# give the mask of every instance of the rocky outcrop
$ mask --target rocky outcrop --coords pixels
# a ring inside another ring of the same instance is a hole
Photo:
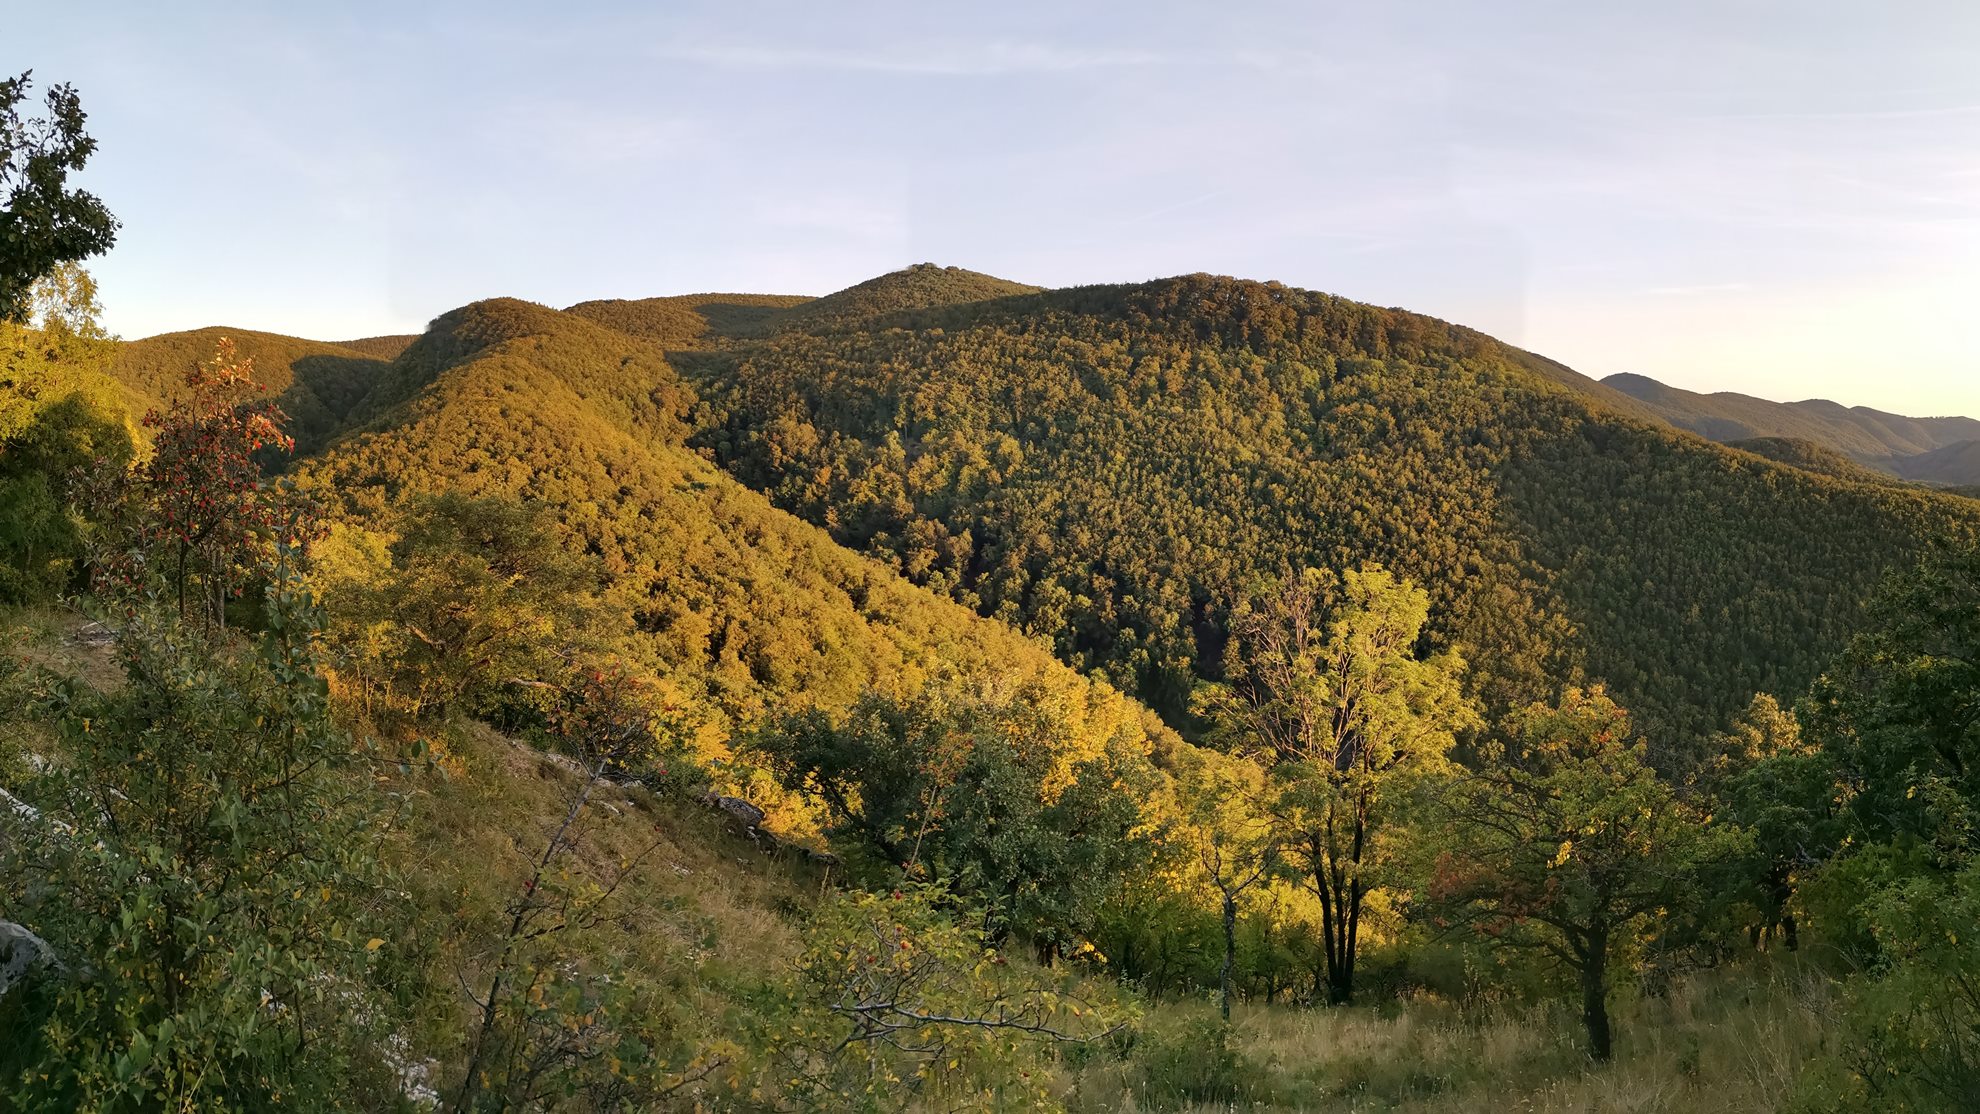
[[[64,968],[53,948],[37,935],[23,926],[10,921],[0,920],[0,995],[4,995],[36,969],[60,971]]]

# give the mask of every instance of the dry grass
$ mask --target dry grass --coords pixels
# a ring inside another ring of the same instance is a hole
[[[1701,975],[1661,998],[1625,999],[1616,1008],[1617,1057],[1609,1066],[1594,1065],[1582,1050],[1577,1012],[1565,1003],[1503,1009],[1472,1018],[1441,1002],[1420,1001],[1387,1010],[1255,1008],[1236,1012],[1232,1045],[1239,1058],[1220,1097],[1208,1102],[1202,1091],[1155,1078],[1133,1062],[1093,1067],[1067,1081],[1076,1110],[1224,1112],[1249,1111],[1405,1111],[1414,1114],[1467,1114],[1482,1111],[1528,1114],[1682,1114],[1686,1112],[1762,1112],[1788,1109],[1803,1065],[1827,1047],[1835,985],[1825,974],[1793,963]],[[1154,1024],[1181,1022],[1206,1032],[1211,1008],[1192,1004],[1160,1007],[1150,1015]]]
[[[75,676],[100,691],[113,691],[123,684],[123,674],[110,644],[87,644],[82,637],[84,630],[94,624],[88,618],[72,608],[51,605],[0,611],[0,648],[25,666],[43,668]]]

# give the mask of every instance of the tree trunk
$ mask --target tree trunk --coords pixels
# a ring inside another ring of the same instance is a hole
[[[1234,964],[1236,905],[1235,896],[1228,891],[1223,895],[1222,918],[1225,948],[1220,978],[1221,1006],[1222,1019],[1227,1023],[1230,1018],[1232,973]]]
[[[1794,894],[1789,870],[1786,866],[1777,864],[1769,877],[1769,891],[1777,926],[1780,930],[1785,948],[1791,952],[1797,950],[1798,944],[1797,928],[1793,914],[1787,908]]]
[[[1582,970],[1583,1016],[1591,1058],[1604,1064],[1612,1058],[1612,1036],[1606,1001],[1607,989],[1606,952],[1608,940],[1606,930],[1590,931]]]
[[[1353,987],[1353,977],[1350,959],[1331,969],[1328,975],[1327,997],[1330,1005],[1348,1005],[1352,1003]]]

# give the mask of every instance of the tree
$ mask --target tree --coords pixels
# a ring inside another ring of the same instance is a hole
[[[764,731],[759,742],[786,787],[815,795],[826,806],[830,833],[855,860],[878,858],[885,872],[946,883],[955,894],[985,908],[995,937],[1011,932],[1034,943],[1047,958],[1083,941],[1101,904],[1146,851],[1136,834],[1156,781],[1150,762],[1124,738],[1103,738],[1090,752],[1077,745],[1072,727],[1057,716],[1049,692],[1029,684],[1010,694],[927,691],[911,701],[869,695],[841,718],[821,711],[787,716]]]
[[[1219,973],[1220,1010],[1224,1020],[1229,1021],[1233,970],[1237,952],[1237,917],[1240,900],[1247,891],[1267,878],[1277,865],[1279,837],[1270,814],[1264,808],[1264,773],[1249,759],[1222,755],[1213,751],[1192,749],[1182,756],[1175,790],[1181,799],[1201,874],[1219,894],[1224,954]]]
[[[88,192],[66,187],[69,173],[83,169],[97,144],[84,130],[86,118],[74,89],[66,84],[50,87],[45,98],[48,114],[45,118],[24,117],[22,107],[31,86],[31,71],[0,82],[0,193],[6,200],[0,211],[0,321],[25,321],[32,308],[30,293],[35,283],[63,263],[77,261],[106,251],[113,245],[119,224],[100,200]]]
[[[130,598],[151,591],[164,591],[182,621],[197,620],[203,627],[224,631],[229,602],[243,596],[277,545],[306,543],[289,531],[315,528],[313,516],[298,514],[301,502],[289,487],[266,479],[256,455],[266,450],[290,451],[294,441],[281,429],[286,417],[272,401],[261,399],[251,359],[240,358],[232,341],[223,337],[213,360],[195,365],[186,375],[187,393],[166,410],[146,413],[142,424],[152,432],[152,453],[127,475],[108,469],[87,477],[80,495],[103,525],[91,559],[97,588],[106,595]]]
[[[92,467],[112,476],[127,468],[132,452],[131,440],[122,423],[91,404],[87,396],[78,392],[35,404],[24,426],[0,440],[0,601],[18,603],[44,599],[68,586],[84,549],[86,523],[70,497],[73,475]]]
[[[1974,1095],[1980,1094],[1980,933],[1980,866],[1970,865],[1947,879],[1909,878],[1875,894],[1868,902],[1868,916],[1882,953],[1869,978],[1856,987],[1843,1024],[1843,1059],[1853,1070],[1843,1085],[1852,1108],[1947,1114],[1972,1109]]]
[[[1698,775],[1698,787],[1716,822],[1730,823],[1749,832],[1753,840],[1748,857],[1738,871],[1743,898],[1750,901],[1756,915],[1748,928],[1755,947],[1777,932],[1788,951],[1799,947],[1799,922],[1793,906],[1799,875],[1835,852],[1839,840],[1834,769],[1831,759],[1804,742],[1797,718],[1766,693],[1758,694],[1727,731],[1713,735]]]
[[[1828,754],[1848,792],[1850,833],[1860,843],[1892,843],[1919,850],[1942,862],[1957,862],[1980,848],[1974,832],[1980,823],[1980,547],[1943,548],[1910,572],[1893,578],[1872,604],[1869,626],[1814,686],[1806,732]]]
[[[1451,652],[1420,658],[1416,646],[1429,610],[1425,592],[1371,566],[1344,576],[1338,613],[1330,623],[1322,623],[1323,578],[1312,570],[1288,579],[1234,620],[1229,684],[1205,690],[1198,707],[1214,723],[1214,738],[1270,762],[1282,845],[1300,863],[1302,880],[1321,901],[1326,998],[1337,1005],[1352,1000],[1364,905],[1370,892],[1383,883],[1400,811],[1419,781],[1447,770],[1456,735],[1477,720],[1458,683],[1464,662]]]
[[[31,286],[29,301],[33,318],[50,343],[57,345],[72,342],[94,342],[111,339],[100,323],[103,309],[98,299],[98,288],[93,276],[76,262],[64,262],[57,265]]]
[[[93,281],[79,266],[64,263],[32,287],[38,328],[0,321],[0,602],[41,600],[69,586],[83,552],[87,520],[73,497],[77,474],[122,475],[134,450],[123,415],[122,388],[101,371],[109,346],[98,323]]]
[[[563,548],[556,524],[544,513],[511,499],[449,493],[408,502],[391,522],[397,534],[389,546],[390,569],[375,571],[376,580],[335,583],[328,590],[334,613],[346,628],[379,628],[381,637],[370,642],[365,670],[383,678],[390,691],[388,706],[412,716],[463,712],[488,714],[520,692],[538,691],[514,682],[556,681],[566,670],[557,648],[588,638],[596,617],[602,572],[595,564]]]
[[[1478,771],[1457,777],[1441,794],[1448,846],[1439,857],[1429,895],[1446,919],[1470,927],[1494,944],[1542,948],[1574,973],[1580,985],[1583,1019],[1591,1057],[1606,1062],[1614,1049],[1608,1010],[1611,967],[1621,959],[1620,951],[1694,891],[1700,872],[1743,848],[1743,832],[1712,824],[1680,798],[1648,765],[1645,742],[1631,736],[1628,715],[1600,689],[1568,689],[1556,705],[1533,704],[1513,722],[1510,742],[1487,742]]]

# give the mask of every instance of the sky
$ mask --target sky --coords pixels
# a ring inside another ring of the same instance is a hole
[[[128,338],[218,323],[325,339],[416,331],[448,308],[498,294],[549,303],[707,291],[821,293],[928,260],[1051,287],[1208,272],[1271,280],[1463,322],[1599,377],[1627,370],[1695,390],[1735,390],[1780,400],[1820,397],[1912,414],[1980,414],[1980,5],[1968,0],[1688,0],[1221,3],[842,3],[108,4],[77,0],[9,13],[0,68],[77,86],[101,150],[79,179],[124,221],[117,247],[94,263],[110,328]]]

